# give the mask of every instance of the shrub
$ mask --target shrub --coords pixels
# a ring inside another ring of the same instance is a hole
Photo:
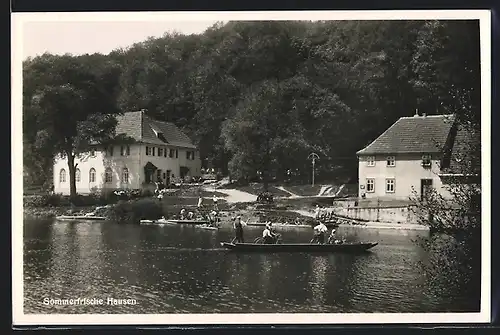
[[[24,196],[23,201],[25,207],[42,207],[55,206],[53,207],[62,206],[69,206],[70,204],[69,199],[59,194],[44,194],[42,195],[38,195]]]
[[[109,209],[107,215],[111,220],[120,223],[139,223],[143,219],[155,220],[161,218],[163,214],[161,203],[155,199],[138,199],[140,200],[122,201],[120,202]]]

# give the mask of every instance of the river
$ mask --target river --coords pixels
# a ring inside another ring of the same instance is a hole
[[[441,284],[432,277],[449,277],[453,273],[430,273],[421,269],[431,255],[413,240],[428,232],[351,228],[339,229],[337,233],[351,240],[378,241],[379,245],[368,253],[359,255],[341,254],[317,255],[298,253],[254,254],[237,254],[221,249],[220,242],[232,239],[232,231],[228,228],[217,231],[203,230],[192,226],[174,225],[122,225],[106,222],[60,222],[49,220],[24,220],[24,313],[134,313],[274,313],[298,312],[302,313],[395,312],[454,312],[479,310],[479,298],[470,297],[467,290],[455,291],[446,284]],[[73,299],[77,298],[116,299],[133,299],[134,304],[122,305],[63,305],[45,304],[43,299]],[[288,228],[281,231],[285,242],[308,242],[312,236],[309,230]],[[262,232],[260,227],[246,227],[246,240],[251,240]],[[448,238],[434,238],[435,243],[447,244]]]

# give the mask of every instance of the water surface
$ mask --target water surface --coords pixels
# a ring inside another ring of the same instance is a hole
[[[359,255],[341,254],[317,255],[304,253],[250,254],[231,253],[221,248],[220,242],[232,239],[232,231],[226,228],[216,231],[204,230],[191,226],[122,225],[106,222],[65,222],[32,220],[24,222],[24,313],[200,313],[299,312],[303,313],[392,312],[440,312],[479,311],[479,300],[468,297],[467,292],[456,292],[445,286],[430,285],[429,274],[422,270],[421,263],[425,263],[430,255],[411,240],[428,232],[342,228],[337,231],[351,240],[380,242],[371,252]],[[44,299],[73,299],[77,298],[116,299],[135,299],[135,305],[90,305],[68,306],[44,304]],[[310,230],[288,228],[280,231],[286,242],[308,242],[311,238]],[[261,233],[262,228],[246,227],[245,238],[250,241]]]

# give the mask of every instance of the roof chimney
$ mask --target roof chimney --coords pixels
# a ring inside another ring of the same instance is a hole
[[[418,111],[418,107],[415,111],[415,113],[414,117],[418,117],[419,116]]]

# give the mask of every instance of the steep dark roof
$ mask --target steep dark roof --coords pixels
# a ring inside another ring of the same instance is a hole
[[[432,153],[441,152],[446,144],[451,129],[454,121],[454,115],[432,115],[428,116],[424,116],[402,117],[365,148],[357,152],[358,155],[381,154],[418,153]]]
[[[136,112],[129,112],[117,117],[118,123],[116,127],[116,134],[125,134],[133,138],[139,142],[153,144],[168,144],[181,147],[190,148],[196,148],[188,136],[184,134],[181,130],[172,123],[155,120],[146,115],[144,111],[138,111]]]
[[[476,134],[473,130],[461,125],[458,125],[452,134],[453,134],[447,154],[449,158],[449,163],[446,167],[442,169],[441,173],[450,174],[461,174],[465,173],[469,174],[479,170],[481,165],[480,154],[481,147],[480,146],[480,134]]]

